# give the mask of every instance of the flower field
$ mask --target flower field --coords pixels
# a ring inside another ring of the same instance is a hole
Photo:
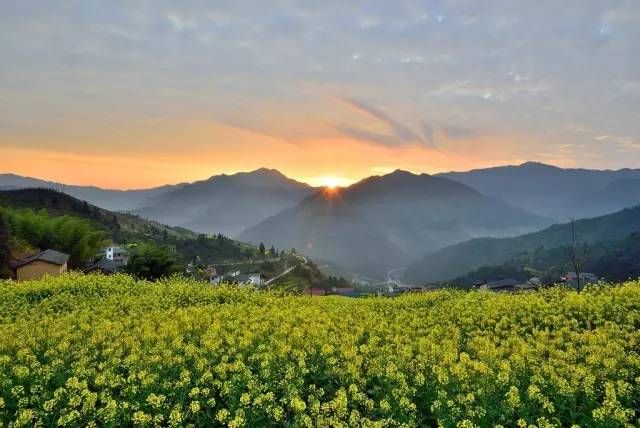
[[[175,279],[157,283],[138,281],[126,276],[101,277],[72,274],[63,277],[23,283],[0,283],[0,426],[12,426],[342,426],[547,427],[558,426],[603,427],[640,426],[640,283],[597,287],[582,293],[559,289],[523,294],[493,294],[486,292],[441,291],[395,298],[287,297],[230,288],[211,288],[196,282]]]

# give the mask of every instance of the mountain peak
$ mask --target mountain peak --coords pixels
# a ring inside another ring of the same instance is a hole
[[[536,161],[527,161],[517,166],[521,167],[526,168],[549,169],[560,169],[558,167],[540,162]]]
[[[286,177],[285,175],[278,170],[264,167],[262,167],[255,170],[246,173],[246,174],[251,175],[260,175],[269,176]]]
[[[386,175],[388,176],[397,177],[402,177],[415,176],[417,175],[409,171],[400,169],[396,169],[396,170]]]

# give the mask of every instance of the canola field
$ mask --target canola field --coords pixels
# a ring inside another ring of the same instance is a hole
[[[581,293],[559,289],[517,294],[492,294],[488,292],[442,291],[391,298],[352,299],[339,297],[282,296],[223,287],[215,288],[180,278],[152,284],[125,276],[102,277],[71,274],[58,278],[22,283],[0,282],[0,426],[143,426],[432,427],[631,427],[640,425],[640,282],[611,286],[600,285]]]

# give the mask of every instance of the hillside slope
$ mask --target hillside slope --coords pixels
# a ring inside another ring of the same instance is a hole
[[[543,284],[551,284],[555,283],[568,272],[575,271],[570,258],[571,250],[569,246],[561,246],[553,248],[539,248],[529,251],[525,251],[501,265],[493,266],[484,266],[452,280],[446,282],[457,287],[469,287],[479,282],[496,280],[502,278],[512,278],[524,282],[534,276],[540,279]],[[623,281],[640,277],[640,232],[636,232],[621,240],[603,241],[579,245],[576,252],[578,256],[581,271],[593,273],[599,278],[612,282]]]
[[[571,241],[571,227],[569,223],[554,225],[541,231],[510,238],[485,238],[475,239],[447,247],[427,254],[408,268],[405,274],[405,279],[414,282],[445,281],[483,266],[500,265],[526,251],[534,251],[539,248],[554,248],[569,245]],[[579,242],[584,243],[591,243],[624,239],[630,234],[640,230],[640,206],[625,209],[616,213],[594,218],[579,220],[575,222],[575,228]]]
[[[24,189],[20,190],[0,191],[0,206],[15,208],[26,208],[36,210],[45,210],[49,215],[54,216],[68,215],[76,217],[89,219],[100,230],[104,230],[112,241],[118,243],[153,243],[157,245],[167,245],[174,247],[179,258],[184,263],[188,262],[197,256],[204,263],[219,262],[229,260],[237,261],[246,259],[250,259],[258,254],[258,249],[254,246],[238,242],[222,236],[211,237],[200,235],[185,229],[170,227],[129,214],[111,212],[72,197],[66,194],[47,189]]]
[[[450,180],[423,174],[419,176],[402,170],[387,175],[371,177],[344,189],[319,192],[294,207],[284,211],[247,230],[240,235],[240,239],[250,242],[272,242],[282,248],[294,247],[314,258],[330,261],[357,272],[381,276],[390,268],[408,264],[420,254],[477,236],[517,234],[545,223],[543,219],[494,199],[489,198],[466,186]]]

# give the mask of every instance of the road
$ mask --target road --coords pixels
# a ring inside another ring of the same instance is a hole
[[[301,260],[300,262],[291,267],[286,269],[282,272],[276,276],[263,283],[263,286],[266,287],[273,283],[275,281],[283,277],[291,272],[295,269],[302,264],[306,264],[308,262],[307,261],[306,257],[300,256],[299,256]]]

